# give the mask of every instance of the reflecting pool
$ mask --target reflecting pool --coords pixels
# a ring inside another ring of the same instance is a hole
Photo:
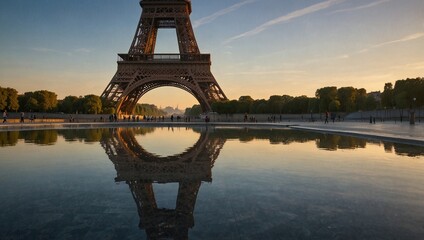
[[[0,239],[424,239],[424,147],[381,142],[345,136],[280,129],[202,128],[171,128],[124,128],[82,129],[0,132]]]

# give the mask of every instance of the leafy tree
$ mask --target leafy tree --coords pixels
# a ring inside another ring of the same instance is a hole
[[[184,115],[187,116],[196,116],[196,117],[200,115],[202,113],[202,109],[200,105],[196,104],[194,105],[190,108],[186,108],[185,113]]]
[[[309,98],[308,103],[308,110],[307,108],[308,113],[318,113],[319,111],[319,99],[315,98]]]
[[[341,107],[340,101],[336,100],[334,100],[330,102],[329,107],[329,111],[334,112],[336,112],[340,110],[340,105]]]
[[[26,111],[31,111],[33,110],[38,111],[38,107],[39,105],[37,99],[36,99],[32,97],[30,97],[26,103],[25,107]]]
[[[67,96],[58,104],[58,108],[60,112],[61,111],[65,113],[74,113],[79,109],[77,109],[79,98],[75,96]]]
[[[226,108],[226,112],[229,114],[233,114],[237,113],[237,107],[238,103],[237,100],[232,100],[228,102],[225,105]]]
[[[287,106],[287,105],[293,98],[293,97],[286,95],[281,96],[277,95],[271,95],[268,101],[268,113],[279,114],[283,113],[288,111]]]
[[[19,109],[18,94],[17,90],[16,90],[12,88],[7,88],[7,96],[8,94],[7,102],[9,110],[13,111],[17,111]]]
[[[283,102],[283,97],[278,95],[272,95],[268,100],[268,107],[269,113],[279,114],[282,112],[284,101]]]
[[[55,93],[44,90],[40,90],[40,91],[31,92],[27,92],[20,96],[19,98],[19,102],[23,109],[23,110],[28,111],[34,111],[47,112],[55,110],[57,107],[58,102],[57,100],[57,96]]]
[[[368,95],[366,99],[366,105],[365,109],[369,111],[372,110],[376,109],[378,105],[377,101],[373,95]]]
[[[406,91],[401,91],[403,92],[398,93],[395,95],[395,99],[396,107],[400,109],[409,107],[410,103],[409,105],[410,102],[408,94]]]
[[[222,114],[226,113],[224,111],[224,106],[226,101],[221,101],[223,102],[213,102],[211,106],[211,107],[213,111],[218,113]]]
[[[18,96],[18,92],[15,89],[11,88],[4,88],[0,87],[0,109],[3,110],[7,109],[10,111],[17,111],[19,108]]]
[[[115,104],[114,102],[110,100],[105,98],[101,98],[102,104],[102,112],[106,114],[114,114],[116,112],[115,108]]]
[[[367,93],[367,91],[363,88],[359,88],[361,89],[357,89],[356,97],[355,102],[355,106],[356,104],[355,110],[362,110],[366,109]]]
[[[326,87],[318,89],[315,94],[317,98],[318,98],[320,102],[319,107],[320,112],[324,112],[328,110],[329,110],[329,104],[333,101],[337,99],[337,87],[333,86],[331,87]]]
[[[286,104],[286,113],[299,114],[303,113],[307,113],[308,111],[309,102],[309,98],[305,96],[301,96],[297,97],[294,97],[291,101]]]
[[[102,107],[102,103],[100,97],[95,95],[90,94],[85,96],[84,95],[83,102],[84,113],[91,114],[96,114],[101,113]]]
[[[7,91],[5,88],[0,87],[0,110],[4,110],[7,109],[7,100],[8,96]]]
[[[402,107],[397,103],[401,103],[404,108],[408,107],[412,107],[414,97],[415,99],[415,107],[424,106],[424,78],[415,78],[417,79],[412,79],[400,80],[396,81],[394,89],[394,96],[396,104],[396,107]]]
[[[240,113],[251,113],[252,109],[251,110],[254,100],[249,96],[241,96],[238,101],[237,112]]]
[[[265,99],[261,99],[259,100],[255,100],[253,104],[254,113],[259,114],[270,113],[270,111],[268,109],[268,104],[266,100]]]
[[[55,110],[57,106],[57,94],[54,93],[46,90],[41,90],[39,91],[35,91],[33,96],[38,102],[39,111],[46,112]]]
[[[351,87],[341,87],[343,88],[339,88],[337,91],[338,100],[340,101],[340,111],[345,112],[350,112],[354,111],[356,107],[355,104],[357,92],[355,88]]]
[[[391,108],[393,107],[395,102],[394,97],[393,84],[389,82],[390,83],[385,83],[384,90],[381,96],[382,106],[384,107]]]
[[[157,106],[149,104],[137,104],[135,108],[135,109],[134,113],[139,115],[148,116],[165,116],[166,114],[167,113],[159,109],[158,108]]]

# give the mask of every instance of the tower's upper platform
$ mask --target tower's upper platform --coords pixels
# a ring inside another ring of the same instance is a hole
[[[191,0],[140,0],[140,5],[141,7],[149,5],[171,5],[186,4],[188,8],[190,15],[192,11],[191,4]]]

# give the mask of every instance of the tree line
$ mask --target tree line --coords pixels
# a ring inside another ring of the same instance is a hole
[[[414,108],[424,106],[424,78],[419,78],[409,79],[396,81],[394,86],[390,82],[385,84],[383,93],[377,92],[369,93],[363,88],[344,87],[338,88],[334,86],[324,87],[316,90],[315,97],[299,96],[295,97],[287,95],[273,95],[266,99],[254,99],[249,96],[242,96],[237,100],[232,100],[213,103],[212,106],[213,111],[222,114],[291,114],[318,113],[327,111],[336,112],[350,112],[371,110],[378,109],[393,109]],[[111,114],[115,113],[115,107],[113,102],[103,99],[98,96],[91,94],[84,96],[68,96],[61,100],[57,100],[57,94],[46,90],[27,92],[20,94],[13,88],[2,88],[0,85],[0,109],[9,111],[42,112],[82,113],[89,114]],[[134,113],[139,115],[154,116],[163,116],[167,113],[156,107],[158,106],[147,104],[137,104]],[[195,105],[186,109],[185,115],[198,116],[202,111],[199,105]]]
[[[405,108],[411,108],[420,107],[424,106],[424,78],[419,78],[415,79],[409,79],[396,81],[394,88],[392,83],[385,83],[384,90],[381,95],[381,103],[383,107],[388,108],[396,108],[400,109]]]
[[[299,96],[295,97],[287,95],[274,95],[269,97],[269,99],[254,99],[249,96],[242,96],[237,100],[232,100],[213,103],[212,106],[213,111],[222,114],[294,114],[332,112],[343,112],[348,113],[358,111],[368,111],[378,109],[405,108],[420,107],[424,106],[424,78],[408,79],[403,80],[397,80],[394,87],[391,83],[386,83],[383,92],[375,92],[367,93],[365,88],[344,87],[338,88],[334,86],[320,88],[316,90],[315,97]],[[197,115],[200,108],[199,104],[186,109],[186,115]]]
[[[113,102],[99,97],[99,96],[91,94],[83,96],[68,96],[60,100],[57,99],[57,94],[46,90],[42,90],[31,92],[27,92],[19,95],[15,89],[11,88],[2,88],[0,85],[0,109],[15,112],[51,112],[49,113],[60,112],[71,114],[79,113],[82,114],[111,114],[115,113],[115,107]],[[150,104],[137,104],[135,110],[135,114],[150,116],[163,116],[167,114],[155,106]]]

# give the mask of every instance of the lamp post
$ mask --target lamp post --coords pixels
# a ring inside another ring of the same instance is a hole
[[[396,125],[396,108],[397,107],[393,106],[393,110],[392,115],[394,119]]]
[[[310,110],[311,122],[315,122],[313,120],[313,115],[312,110]]]
[[[387,117],[387,107],[384,107],[384,115],[383,122],[386,121]]]
[[[415,103],[416,99],[415,96],[412,100],[414,101],[411,102],[410,115],[410,125],[414,125],[415,123]]]

